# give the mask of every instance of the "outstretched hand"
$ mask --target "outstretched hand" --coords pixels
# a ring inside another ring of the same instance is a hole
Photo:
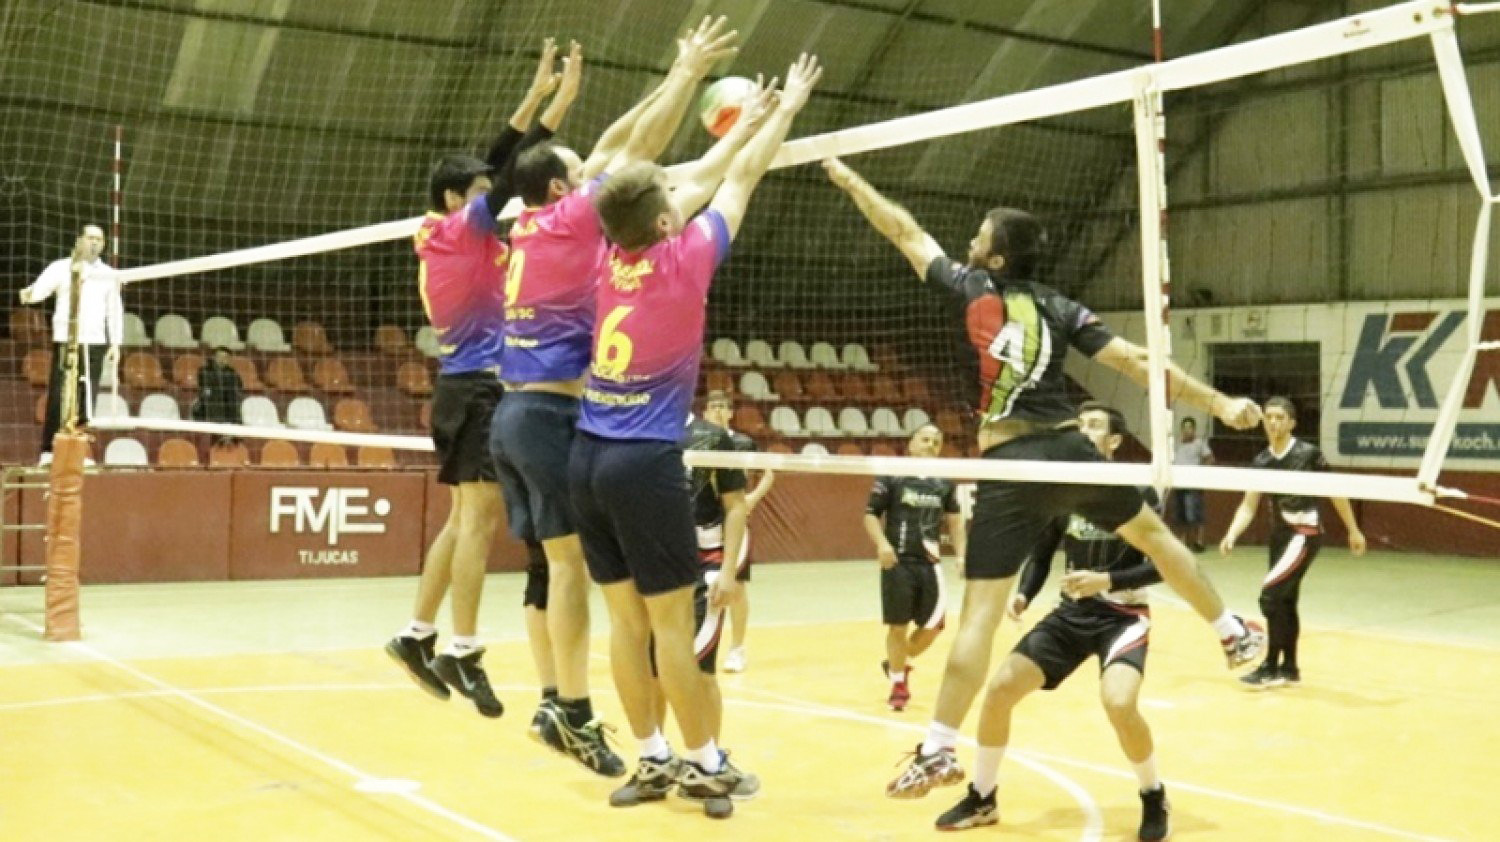
[[[543,97],[549,94],[559,86],[561,76],[555,70],[555,65],[557,46],[554,38],[546,37],[543,42],[541,53],[535,73],[527,95],[535,98]]]
[[[576,98],[580,90],[583,66],[582,46],[577,41],[571,41],[568,55],[563,58],[563,68],[558,77],[557,96],[570,102]]]
[[[677,65],[698,78],[705,76],[716,63],[737,53],[739,36],[737,30],[723,31],[728,19],[722,15],[717,18],[706,15],[693,32],[678,40],[678,50]]]
[[[764,85],[758,75],[756,82],[756,91],[742,103],[740,114],[734,126],[746,135],[753,136],[766,121],[780,101],[779,79],[773,78],[769,85]]]
[[[806,104],[813,88],[821,78],[823,70],[816,56],[803,53],[788,69],[787,80],[781,99],[781,106],[795,113],[801,110]]]
[[[1238,430],[1252,429],[1260,424],[1262,419],[1262,412],[1260,406],[1251,399],[1244,397],[1232,398],[1226,397],[1221,401],[1214,401],[1214,414],[1227,425]]]

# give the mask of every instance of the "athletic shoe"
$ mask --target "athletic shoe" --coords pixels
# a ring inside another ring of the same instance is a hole
[[[1168,838],[1170,834],[1169,804],[1166,797],[1164,785],[1160,785],[1151,791],[1139,793],[1142,803],[1142,817],[1137,838],[1143,842],[1159,842]]]
[[[909,764],[899,777],[886,786],[886,796],[901,799],[923,798],[933,787],[957,784],[963,780],[964,773],[952,748],[943,748],[930,755],[922,755],[920,742],[910,756]]]
[[[889,680],[889,661],[883,658],[880,663],[880,667],[883,675]]]
[[[441,678],[433,671],[432,666],[437,635],[433,634],[424,639],[418,639],[405,636],[398,636],[389,641],[384,648],[386,653],[403,668],[417,685],[431,695],[441,700],[448,700],[451,691]]]
[[[550,699],[542,699],[528,727],[529,735],[535,740],[544,744],[548,744],[548,739],[543,735],[550,719],[544,710],[553,704]]]
[[[1239,682],[1253,689],[1264,689],[1277,683],[1279,670],[1268,662],[1264,662],[1256,669],[1240,677]]]
[[[730,673],[741,673],[746,670],[747,662],[747,654],[743,646],[731,648],[727,653],[724,662],[724,671]]]
[[[670,754],[664,761],[643,757],[639,759],[636,771],[625,784],[610,794],[609,805],[616,807],[628,807],[664,799],[680,776],[683,762]]]
[[[461,656],[444,653],[433,658],[432,669],[445,683],[465,697],[473,701],[478,712],[485,717],[496,718],[503,714],[503,705],[494,694],[485,671],[480,663],[485,647],[477,647],[471,651]]]
[[[935,823],[938,830],[960,830],[996,824],[999,819],[995,790],[987,796],[981,797],[971,784],[967,789],[967,793],[959,803],[940,816]]]
[[[729,797],[735,801],[747,801],[753,799],[759,792],[761,785],[760,779],[753,773],[747,772],[733,765],[726,750],[722,754],[722,761],[725,767],[733,767],[734,771],[741,776],[739,782],[730,793]]]
[[[888,700],[888,704],[893,711],[902,712],[905,708],[910,699],[910,694],[909,687],[906,681],[892,683],[891,691]]]
[[[539,709],[539,713],[544,713],[548,721],[541,727],[541,735],[545,743],[576,760],[591,771],[607,777],[620,777],[626,773],[625,763],[607,744],[605,731],[614,729],[594,718],[579,728],[569,724],[560,706],[551,703]]]
[[[1223,639],[1221,643],[1228,662],[1229,668],[1233,669],[1256,659],[1263,651],[1266,640],[1264,629],[1257,623],[1240,619],[1245,631],[1240,634]]]
[[[1278,670],[1277,681],[1277,686],[1299,686],[1301,682],[1299,667],[1291,667],[1283,666]]]
[[[703,803],[705,814],[711,818],[727,818],[732,815],[734,793],[744,779],[744,773],[728,761],[726,755],[723,759],[719,772],[709,773],[693,760],[684,762],[678,784],[678,795],[684,799]]]

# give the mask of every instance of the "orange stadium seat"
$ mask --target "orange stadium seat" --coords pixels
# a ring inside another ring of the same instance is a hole
[[[236,468],[250,465],[250,458],[249,451],[245,444],[237,442],[223,442],[213,445],[209,452],[209,466],[219,468]]]
[[[827,372],[819,370],[809,374],[805,383],[805,395],[810,400],[817,401],[834,402],[839,400],[839,394],[832,378]]]
[[[872,401],[874,397],[868,379],[858,373],[849,373],[841,377],[838,383],[838,387],[846,401],[855,402],[865,402]]]
[[[315,322],[306,321],[295,324],[292,335],[292,345],[295,350],[305,354],[322,356],[332,354],[335,350],[328,340],[323,326]]]
[[[184,439],[175,437],[164,440],[159,449],[157,457],[157,465],[165,467],[191,467],[199,465],[198,451],[192,443]]]
[[[301,463],[300,455],[295,445],[288,441],[279,439],[272,439],[265,442],[261,450],[259,464],[264,467],[299,467]]]
[[[368,468],[391,469],[397,467],[395,456],[391,448],[380,446],[359,446],[357,456],[357,463],[359,467]]]
[[[424,401],[419,411],[419,425],[422,430],[427,431],[431,431],[431,424],[432,406],[431,401]]]
[[[966,433],[964,415],[953,408],[943,408],[938,411],[935,423],[947,439],[963,439]]]
[[[865,454],[859,445],[853,442],[843,442],[836,447],[835,455],[860,456]]]
[[[776,441],[767,446],[764,450],[768,453],[791,454],[795,452],[791,447],[780,441]]]
[[[47,401],[48,396],[45,391],[37,397],[34,409],[34,419],[36,424],[45,424]]]
[[[414,397],[425,397],[432,394],[433,388],[431,377],[425,364],[415,361],[410,361],[400,364],[396,374],[397,388],[407,395]]]
[[[189,353],[178,356],[174,359],[172,367],[172,378],[175,385],[179,388],[192,391],[198,389],[197,376],[204,362],[203,357],[196,353]]]
[[[34,349],[27,352],[23,361],[23,369],[26,380],[32,386],[46,388],[49,383],[52,360],[51,351],[46,349]]]
[[[321,468],[340,468],[347,467],[349,463],[346,448],[341,445],[325,442],[315,442],[311,448],[308,463],[310,467]]]
[[[265,379],[268,385],[273,389],[284,392],[295,392],[299,393],[308,391],[309,387],[302,370],[295,358],[282,356],[277,356],[270,359],[267,364]]]
[[[33,307],[11,309],[9,320],[10,336],[17,341],[28,344],[44,344],[49,342],[48,322],[41,309]]]
[[[387,324],[378,327],[374,335],[374,345],[379,352],[388,356],[406,356],[412,351],[413,347],[404,330],[397,325]]]
[[[725,370],[716,368],[707,370],[705,377],[705,391],[722,391],[732,395],[735,391],[733,375]]]
[[[247,357],[237,356],[232,356],[230,360],[231,366],[240,377],[243,391],[248,392],[258,392],[263,391],[265,387],[260,378],[254,361]]]
[[[318,360],[313,369],[313,382],[319,389],[331,394],[353,394],[355,389],[346,367],[338,357],[326,357]]]
[[[732,421],[734,429],[752,437],[758,437],[765,434],[768,430],[765,419],[760,409],[752,404],[744,404],[735,411]]]
[[[946,458],[961,458],[964,454],[961,450],[954,442],[945,440],[940,455]]]
[[[870,453],[871,456],[896,456],[900,455],[896,449],[890,445],[883,442],[876,442],[871,446]]]
[[[121,376],[127,386],[145,390],[163,389],[167,386],[159,359],[154,354],[146,352],[133,352],[126,355],[122,363]]]
[[[367,404],[362,400],[355,398],[345,398],[339,400],[334,409],[334,424],[336,429],[348,432],[374,432],[378,430],[374,422]]]
[[[872,396],[874,400],[887,405],[898,405],[906,401],[900,389],[891,377],[882,374],[876,376],[871,386]]]
[[[800,377],[794,372],[787,369],[776,374],[773,379],[773,388],[775,392],[784,401],[797,401],[805,398],[805,392]]]
[[[902,385],[905,398],[909,403],[920,405],[930,404],[932,399],[926,379],[916,376],[910,376],[905,378]]]

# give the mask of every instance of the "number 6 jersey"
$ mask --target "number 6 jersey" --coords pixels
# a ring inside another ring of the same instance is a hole
[[[714,272],[728,254],[730,238],[724,218],[711,208],[694,218],[681,233],[634,254],[612,244],[605,255],[597,290],[593,357],[583,396],[579,429],[608,439],[680,441],[697,382],[705,322],[706,297]]]

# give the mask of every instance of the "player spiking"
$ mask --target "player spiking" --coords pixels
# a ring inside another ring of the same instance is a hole
[[[836,158],[824,164],[831,181],[848,193],[873,226],[900,249],[920,277],[953,293],[966,304],[965,326],[979,364],[979,446],[985,459],[1083,462],[1103,459],[1078,429],[1066,392],[1063,365],[1068,345],[1144,385],[1149,381],[1147,350],[1112,334],[1089,309],[1034,280],[1047,240],[1043,226],[1025,211],[1001,207],[988,211],[970,244],[966,263],[953,262],[907,210],[891,202]],[[994,633],[1002,619],[1013,578],[1046,526],[1056,517],[1077,513],[1101,528],[1115,532],[1150,557],[1167,581],[1216,631],[1231,668],[1252,660],[1264,645],[1264,633],[1230,613],[1190,553],[1132,487],[987,481],[978,484],[965,566],[967,585],[959,628],[947,664],[931,728],[904,773],[887,787],[887,795],[900,798],[921,797],[934,785],[956,784],[964,776],[954,753],[958,729],[988,671]],[[1258,423],[1260,408],[1250,399],[1228,397],[1171,364],[1169,397],[1209,412],[1239,430]]]
[[[803,55],[789,70],[785,91],[765,124],[735,157],[721,186],[714,181],[692,182],[670,192],[664,171],[652,164],[636,164],[616,172],[594,198],[611,245],[599,287],[593,361],[584,394],[579,431],[570,458],[570,489],[590,572],[603,588],[611,616],[611,669],[634,735],[642,742],[637,779],[671,773],[672,755],[652,716],[648,642],[654,633],[661,682],[688,749],[678,784],[682,795],[707,800],[710,815],[729,815],[728,797],[742,777],[720,752],[710,732],[693,649],[692,587],[699,577],[699,562],[679,440],[691,405],[700,359],[708,287],[741,224],[747,203],[821,74],[816,59]],[[710,593],[710,608],[722,608],[737,583],[725,570]],[[708,210],[684,224],[712,196]]]

